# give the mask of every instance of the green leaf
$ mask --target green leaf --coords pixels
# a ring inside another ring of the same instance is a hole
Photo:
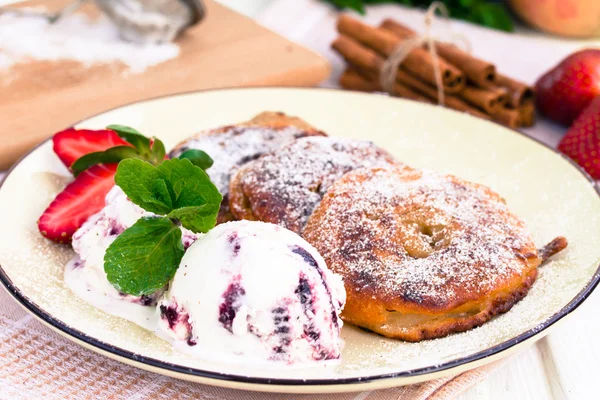
[[[122,138],[133,145],[137,149],[139,153],[146,156],[150,156],[150,140],[145,136],[135,129],[127,126],[119,125],[110,125],[106,128],[114,131]]]
[[[494,0],[446,0],[442,2],[447,6],[451,17],[465,20],[492,28],[510,31],[514,30],[513,22],[504,5]],[[392,3],[419,7],[425,10],[434,0],[322,0],[341,9],[349,8],[357,11],[362,14],[365,14],[365,5],[369,4]]]
[[[328,2],[341,9],[348,8],[352,9],[360,13],[361,14],[365,14],[364,3],[362,0],[327,0]]]
[[[152,164],[157,165],[161,163],[164,159],[166,154],[166,150],[164,145],[162,141],[155,137],[153,137],[152,140],[151,152],[150,161]]]
[[[145,210],[161,215],[168,214],[174,207],[173,199],[175,198],[171,185],[162,173],[158,171],[156,167],[143,160],[130,158],[124,160],[119,163],[115,177],[115,182],[124,192],[131,201]]]
[[[117,163],[127,158],[137,158],[138,156],[136,149],[129,146],[116,146],[103,151],[90,153],[83,156],[78,159],[72,164],[71,169],[75,176],[94,165],[99,164]]]
[[[156,167],[157,171],[162,174],[170,186],[174,195],[173,200],[173,209],[188,207],[202,206],[206,204],[214,205],[217,210],[222,200],[221,195],[206,173],[201,169],[193,165],[190,160],[186,159],[176,159],[166,160]]]
[[[219,206],[211,202],[201,206],[184,207],[173,210],[166,216],[180,221],[183,227],[195,233],[206,233],[215,226],[218,212],[219,210]]]
[[[505,31],[514,31],[513,23],[504,6],[500,4],[480,4],[477,8],[476,14],[479,22],[485,26]]]
[[[180,154],[178,158],[183,159],[187,159],[191,161],[194,165],[204,170],[206,170],[212,166],[214,162],[212,158],[205,152],[201,150],[195,149],[189,149]]]
[[[123,293],[138,296],[150,294],[166,285],[173,277],[185,252],[181,239],[181,229],[170,220],[166,218],[145,217],[140,219],[133,225],[120,234],[109,246],[104,257],[104,268],[109,282],[118,290]]]

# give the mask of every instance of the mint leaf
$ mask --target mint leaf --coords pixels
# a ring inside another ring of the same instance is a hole
[[[150,161],[152,164],[157,165],[161,163],[164,159],[166,154],[166,150],[164,145],[162,141],[157,138],[153,137],[152,139]]]
[[[206,173],[201,169],[195,166],[187,159],[176,159],[166,160],[156,167],[157,171],[162,174],[171,187],[173,195],[173,209],[188,207],[202,206],[206,204],[210,205],[217,211],[223,198]]]
[[[165,214],[170,218],[180,221],[184,227],[196,233],[201,232],[206,232],[214,227],[222,199],[221,195],[206,173],[187,159],[176,159],[166,160],[156,167],[144,161],[137,159],[127,159],[120,162],[115,177],[115,182],[125,193],[131,201],[148,211],[163,215]]]
[[[206,233],[215,226],[218,212],[219,210],[219,205],[215,206],[214,203],[210,203],[200,206],[194,206],[178,208],[170,212],[167,216],[168,218],[179,220],[183,227],[195,233]]]
[[[76,176],[92,166],[99,164],[117,163],[122,160],[128,158],[134,158],[138,157],[136,149],[129,146],[116,146],[103,151],[90,153],[83,156],[78,159],[72,164],[71,169],[75,177]]]
[[[162,215],[167,214],[174,208],[173,200],[174,196],[171,185],[159,171],[151,164],[143,160],[130,158],[124,160],[119,163],[115,177],[115,182],[124,192],[131,201],[145,210]]]
[[[181,239],[182,234],[180,228],[167,218],[160,218],[146,217],[140,219],[133,225],[120,234],[109,246],[104,257],[104,268],[109,282],[118,290],[123,293],[138,296],[150,294],[166,285],[173,277],[185,252]]]
[[[201,150],[195,149],[189,149],[180,154],[178,158],[181,159],[187,159],[191,161],[194,165],[204,170],[206,170],[212,166],[214,162],[212,158],[205,152]]]
[[[135,129],[127,126],[119,125],[110,125],[106,128],[114,131],[122,138],[133,145],[138,151],[141,155],[148,156],[150,155],[150,140],[145,136]]]

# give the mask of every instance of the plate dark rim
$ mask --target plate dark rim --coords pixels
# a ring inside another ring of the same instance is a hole
[[[323,386],[357,384],[363,384],[385,379],[391,379],[417,376],[445,371],[465,364],[469,364],[500,353],[539,334],[578,308],[590,295],[600,282],[600,264],[586,286],[563,308],[541,324],[513,338],[475,354],[437,365],[399,372],[362,377],[331,379],[273,379],[221,373],[182,366],[143,356],[98,340],[70,327],[60,320],[55,318],[26,297],[14,284],[0,265],[0,281],[8,291],[26,310],[52,327],[92,347],[131,361],[136,364],[143,364],[176,373],[217,380],[259,385],[302,386]],[[192,91],[156,97],[119,106],[88,117],[84,120],[127,106],[167,98],[200,93],[230,90],[284,90],[349,92],[366,96],[378,95],[359,92],[328,88],[246,87],[244,88],[220,88]],[[600,188],[590,176],[572,160],[546,144],[519,131],[503,127],[534,142],[567,160],[593,187],[600,198]],[[47,139],[28,152],[11,167],[0,183],[0,190],[6,180],[17,166],[32,153],[51,139]],[[71,126],[78,125],[80,121]]]

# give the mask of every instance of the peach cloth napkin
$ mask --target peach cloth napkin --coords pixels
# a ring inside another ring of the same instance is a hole
[[[408,386],[369,392],[321,395],[285,395],[233,390],[192,383],[152,373],[126,365],[95,353],[65,339],[40,323],[15,302],[5,290],[0,289],[0,399],[121,399],[140,400],[145,399],[258,400],[294,400],[298,399],[347,400],[386,400],[390,399],[415,400],[440,400],[451,399],[485,378],[505,361],[500,361],[456,376]]]

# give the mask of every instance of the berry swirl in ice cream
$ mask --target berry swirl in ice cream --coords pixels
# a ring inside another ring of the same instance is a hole
[[[158,335],[172,342],[176,349],[195,356],[223,361],[227,356],[242,356],[244,362],[278,361],[289,364],[338,359],[340,355],[340,332],[342,325],[339,315],[344,305],[346,296],[341,278],[330,271],[317,251],[301,237],[282,227],[262,222],[238,221],[220,225],[201,237],[188,249],[170,286],[158,308],[160,315]]]

